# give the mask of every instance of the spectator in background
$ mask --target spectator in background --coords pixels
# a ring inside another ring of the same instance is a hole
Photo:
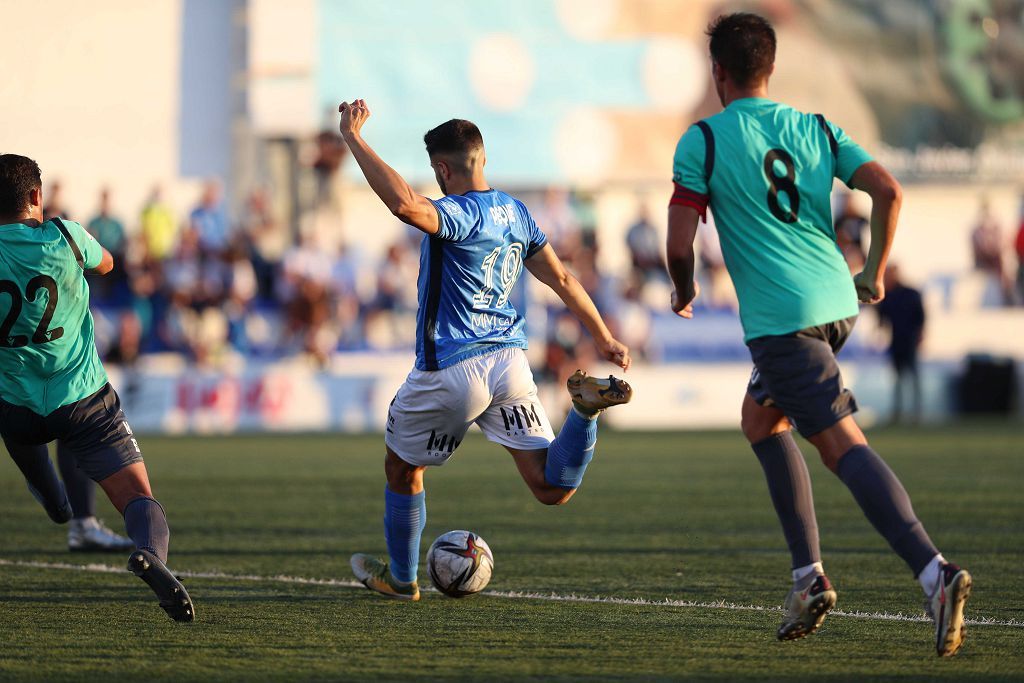
[[[112,215],[110,203],[110,192],[108,188],[103,188],[100,193],[98,213],[88,223],[87,230],[99,243],[111,253],[114,259],[114,267],[106,277],[87,278],[100,303],[119,303],[127,294],[127,273],[125,263],[125,255],[126,237],[124,225],[120,220]]]
[[[664,278],[666,274],[666,268],[663,256],[661,252],[661,239],[657,230],[651,222],[646,206],[641,203],[636,220],[628,229],[626,235],[626,242],[629,250],[634,279],[640,286],[656,278]]]
[[[697,240],[700,268],[701,297],[711,308],[737,311],[738,303],[732,281],[725,266],[720,240],[714,220],[713,214],[709,211],[704,220],[698,223],[696,242]],[[694,304],[700,306],[699,300]]]
[[[101,188],[98,214],[90,220],[87,226],[88,232],[103,246],[114,255],[116,261],[118,254],[124,254],[125,230],[122,221],[112,215],[110,203],[110,192],[108,188]]]
[[[219,256],[227,251],[230,241],[230,228],[226,211],[223,202],[223,192],[220,180],[212,179],[205,182],[199,203],[192,211],[190,215],[190,227],[197,233],[199,246],[204,254]]]
[[[983,196],[980,206],[980,214],[976,225],[971,234],[971,240],[974,269],[988,275],[992,287],[998,291],[998,295],[987,299],[999,299],[1000,304],[1005,302],[1006,287],[1003,260],[1003,244],[1002,229],[992,211],[989,199]]]
[[[63,199],[62,188],[62,183],[58,180],[53,180],[44,196],[46,204],[43,208],[44,221],[49,220],[56,216],[71,220]]]
[[[891,334],[887,352],[895,374],[891,420],[895,423],[901,422],[905,413],[903,399],[905,389],[909,386],[911,397],[910,421],[916,424],[921,418],[921,384],[918,363],[918,352],[923,340],[926,317],[920,292],[901,281],[899,266],[890,262],[886,270],[884,282],[886,296],[876,307],[880,324],[888,328]]]
[[[322,365],[326,363],[337,342],[337,337],[332,326],[331,293],[333,266],[331,256],[322,249],[317,242],[313,232],[302,236],[302,242],[293,248],[285,255],[282,266],[282,279],[280,287],[280,296],[285,305],[286,325],[286,345],[293,346],[297,341],[301,349]]]
[[[332,130],[323,130],[316,136],[316,156],[312,165],[317,180],[317,208],[329,207],[337,208],[337,198],[334,189],[336,176],[343,162],[348,150],[340,134]]]
[[[581,233],[580,223],[569,192],[563,188],[552,186],[545,190],[544,196],[539,209],[533,212],[535,222],[547,234],[549,242],[562,260],[570,259],[581,243]]]
[[[145,246],[146,257],[157,262],[163,261],[171,255],[175,249],[178,235],[178,225],[176,217],[172,211],[162,200],[162,188],[157,185],[152,190],[150,196],[142,210],[140,218],[140,230],[142,239]]]
[[[275,280],[285,253],[289,246],[289,236],[285,225],[274,214],[268,193],[263,188],[256,188],[249,194],[241,224],[241,233],[247,245],[256,280],[258,293],[261,298],[268,300],[274,296]]]
[[[834,223],[834,229],[838,246],[852,272],[861,272],[865,261],[864,233],[869,224],[869,220],[860,207],[857,195],[853,193],[846,193],[840,200],[842,207]]]

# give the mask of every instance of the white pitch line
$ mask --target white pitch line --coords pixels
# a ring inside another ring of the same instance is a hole
[[[723,601],[707,602],[667,599],[624,598],[545,593],[486,590],[481,595],[499,598],[510,599],[652,607],[665,607],[776,613],[782,613],[782,608],[775,606],[743,605]],[[346,588],[365,588],[361,582],[329,578],[325,579],[279,575],[272,576],[231,574],[219,572],[175,571],[176,575],[183,577],[248,582],[328,586]],[[53,563],[33,561],[16,561],[0,559],[0,566],[115,574],[127,573],[127,569],[101,564],[87,564]],[[856,619],[903,622],[931,623],[931,619],[923,614],[917,615],[912,614],[834,610],[829,615]],[[1015,619],[1003,620],[986,617],[965,618],[966,625],[1024,628],[1024,621]]]

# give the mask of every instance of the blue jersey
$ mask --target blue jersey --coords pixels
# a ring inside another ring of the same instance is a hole
[[[471,357],[506,347],[526,348],[525,319],[510,301],[510,296],[523,271],[523,262],[547,244],[547,237],[537,226],[521,201],[494,189],[447,196],[434,202],[439,218],[439,232],[424,238],[421,249],[418,294],[416,369],[429,371],[441,369]]]

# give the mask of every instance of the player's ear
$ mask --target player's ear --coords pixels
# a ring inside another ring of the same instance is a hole
[[[29,195],[29,203],[30,207],[42,206],[42,186],[31,189]]]

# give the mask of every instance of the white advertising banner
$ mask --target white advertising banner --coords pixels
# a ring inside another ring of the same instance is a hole
[[[298,363],[263,364],[247,363],[232,371],[203,371],[183,365],[155,366],[135,371],[111,368],[109,372],[133,428],[143,432],[177,434],[226,434],[240,432],[314,432],[381,433],[391,399],[412,365],[408,355],[369,355],[344,358],[325,370]],[[627,406],[608,411],[601,419],[607,425],[626,430],[738,429],[741,403],[751,369],[748,363],[689,363],[652,366],[636,366],[624,377],[634,386],[634,400]],[[891,372],[884,362],[843,363],[844,380],[853,390],[860,406],[858,421],[867,426],[887,418],[891,407]],[[961,370],[959,364],[933,363],[922,367],[924,422],[945,420],[954,410],[949,384]],[[557,430],[569,400],[561,386],[542,386],[541,397]],[[594,368],[593,374],[605,374],[612,368]]]

